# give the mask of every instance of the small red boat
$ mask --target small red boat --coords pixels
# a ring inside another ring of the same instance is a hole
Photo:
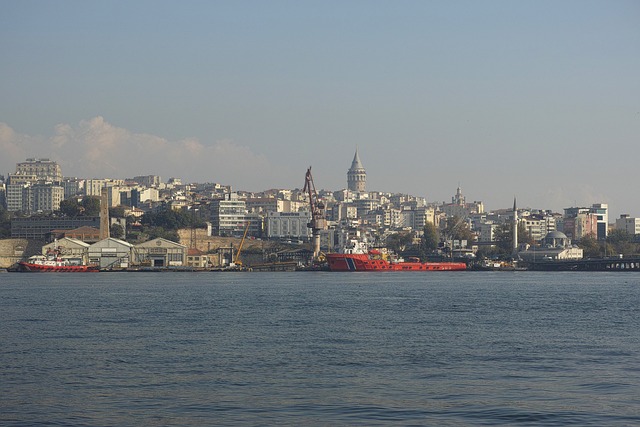
[[[57,252],[47,254],[46,256],[33,256],[27,261],[22,261],[18,263],[19,271],[28,272],[99,272],[99,267],[95,265],[87,265],[71,264],[68,259],[61,258]]]
[[[460,271],[468,269],[466,263],[462,262],[422,262],[416,258],[411,258],[407,261],[402,259],[390,260],[382,256],[382,252],[375,250],[366,250],[363,245],[354,243],[343,251],[343,253],[335,253],[325,254],[330,271]]]

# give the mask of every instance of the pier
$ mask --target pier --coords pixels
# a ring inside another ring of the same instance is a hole
[[[640,257],[632,258],[610,258],[588,259],[574,260],[548,261],[531,262],[527,263],[528,269],[536,271],[640,271]]]

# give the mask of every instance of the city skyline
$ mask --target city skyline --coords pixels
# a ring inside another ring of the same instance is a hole
[[[318,2],[210,3],[132,2],[99,4],[75,2],[45,3],[27,1],[8,3],[0,20],[0,53],[5,59],[0,65],[0,174],[12,173],[16,163],[32,157],[48,157],[59,162],[66,176],[101,178],[152,174],[195,182],[218,182],[249,191],[302,187],[305,169],[311,164],[318,189],[346,189],[346,175],[356,146],[367,172],[367,190],[409,193],[435,202],[448,201],[459,185],[470,199],[481,200],[489,209],[508,208],[516,194],[521,205],[560,211],[565,207],[609,203],[613,219],[623,213],[640,214],[640,199],[628,189],[636,175],[640,129],[640,31],[638,2],[400,2]]]

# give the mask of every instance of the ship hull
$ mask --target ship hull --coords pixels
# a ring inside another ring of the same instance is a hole
[[[20,262],[18,271],[25,272],[69,272],[73,273],[86,272],[98,272],[99,270],[98,266],[75,265],[65,265],[61,266],[57,265],[47,265],[37,264],[25,262]]]
[[[429,271],[462,271],[467,269],[466,264],[461,262],[392,262],[382,259],[374,259],[366,254],[327,254],[328,267],[332,271]]]

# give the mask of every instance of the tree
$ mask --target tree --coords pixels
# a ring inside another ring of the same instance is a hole
[[[616,229],[611,232],[607,238],[607,242],[611,247],[611,251],[615,254],[621,254],[627,256],[632,255],[638,252],[638,246],[633,243],[633,236],[626,232],[626,230]]]
[[[0,238],[7,238],[11,236],[11,215],[4,207],[0,205]]]
[[[120,224],[116,223],[115,223],[111,225],[110,230],[110,235],[115,238],[119,239],[123,238],[125,234],[125,230],[124,229]]]
[[[95,196],[88,196],[83,198],[81,204],[83,209],[82,216],[99,216],[100,212],[100,198]]]
[[[474,236],[469,227],[468,223],[464,219],[457,216],[454,216],[447,219],[446,225],[443,231],[443,233],[445,240],[466,240],[469,244],[474,240]]]
[[[121,206],[116,206],[118,207],[110,207],[109,210],[109,217],[112,218],[125,218],[125,208]]]
[[[421,251],[423,254],[423,256],[432,252],[436,250],[440,241],[439,234],[437,229],[433,223],[427,222],[424,227],[423,231],[423,235],[421,241]]]
[[[387,244],[388,248],[398,253],[403,252],[407,246],[411,244],[413,240],[413,232],[406,232],[404,233],[395,233],[388,236],[387,240]]]
[[[81,215],[81,205],[79,204],[77,199],[74,198],[70,199],[66,199],[60,202],[60,205],[59,209],[65,216],[70,217],[75,217]]]
[[[513,246],[513,229],[511,221],[502,224],[495,230],[494,239],[496,246],[503,255],[511,254]],[[518,244],[527,243],[531,244],[536,243],[526,229],[525,225],[521,221],[518,224]]]
[[[583,249],[584,256],[588,258],[596,258],[601,256],[601,251],[602,245],[591,235],[582,238],[578,244],[579,247]]]

